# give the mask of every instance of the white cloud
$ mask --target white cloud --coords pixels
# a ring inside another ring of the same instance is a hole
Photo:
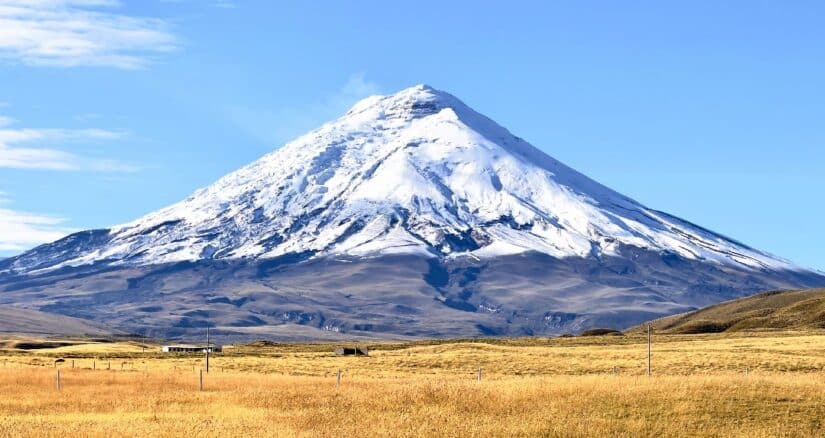
[[[32,143],[44,142],[51,145],[68,143],[109,141],[121,138],[123,133],[99,129],[13,129],[0,127],[0,168],[34,169],[69,171],[132,172],[140,170],[136,167],[109,159],[99,159],[82,157],[73,153],[51,147],[37,146],[32,146]]]
[[[274,109],[256,108],[240,105],[231,106],[227,108],[227,114],[230,120],[251,136],[259,140],[272,145],[280,145],[312,129],[317,128],[320,124],[342,115],[355,103],[359,100],[372,95],[380,94],[380,87],[376,84],[366,80],[363,73],[350,76],[345,84],[333,94],[318,102],[299,107],[293,107]]]
[[[0,209],[0,251],[22,251],[41,244],[57,240],[77,230],[64,226],[66,219],[59,217],[22,212],[6,209]]]
[[[129,16],[117,13],[119,2],[112,0],[0,0],[0,57],[14,60],[30,65],[71,67],[80,66],[102,66],[131,69],[144,67],[152,55],[172,51],[177,45],[175,37],[168,31],[166,22],[155,18]]]
[[[40,244],[55,241],[77,230],[65,226],[66,219],[61,217],[23,212],[4,208],[0,208],[0,251],[7,252],[19,252]],[[0,191],[0,205],[6,204],[10,202],[5,193]]]

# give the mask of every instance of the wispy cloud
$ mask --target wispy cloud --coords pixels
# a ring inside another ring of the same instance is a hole
[[[359,100],[371,95],[380,94],[380,88],[376,83],[365,80],[365,75],[361,73],[350,76],[344,85],[333,94],[318,102],[298,107],[279,108],[275,109],[260,108],[238,105],[227,108],[227,113],[230,120],[251,136],[259,140],[272,145],[280,145],[312,129],[316,128],[322,123],[341,115],[355,103]]]
[[[235,8],[238,6],[237,5],[234,1],[230,0],[216,0],[214,3],[215,6],[219,8],[230,9]]]
[[[377,83],[366,80],[364,72],[350,76],[345,84],[341,87],[337,93],[330,98],[331,103],[339,105],[343,105],[347,108],[353,104],[353,100],[358,100],[373,95],[379,94],[382,91]]]
[[[119,139],[124,135],[118,132],[100,129],[38,129],[22,128],[18,129],[9,127],[14,122],[11,118],[0,116],[0,168],[33,169],[68,171],[131,172],[139,170],[136,166],[129,165],[115,160],[83,157],[61,149],[57,149],[52,145],[57,145],[81,142],[91,142],[110,141]],[[9,123],[3,124],[2,119],[7,119]],[[51,146],[41,146],[44,142]]]
[[[103,66],[127,69],[137,69],[145,66],[151,56],[174,50],[177,45],[176,38],[170,33],[166,22],[156,18],[127,16],[118,12],[119,2],[114,0],[0,0],[0,57],[32,65],[71,67],[80,66]]]
[[[5,208],[0,208],[0,252],[19,252],[40,244],[56,240],[77,230],[66,226],[67,219],[61,217],[17,211]],[[9,200],[5,193],[0,192],[0,205],[10,204]]]
[[[211,6],[214,7],[226,9],[232,9],[238,7],[238,3],[233,0],[214,0],[211,2]],[[210,6],[210,3],[203,0],[160,0],[161,3],[171,3],[175,4],[190,3],[196,3],[202,5]]]

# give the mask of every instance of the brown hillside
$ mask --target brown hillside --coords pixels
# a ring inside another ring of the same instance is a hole
[[[813,289],[796,291],[773,291],[722,303],[691,312],[671,316],[652,321],[653,326],[658,333],[684,334],[730,332],[757,330],[808,330],[825,329],[825,289]],[[645,325],[630,328],[628,332],[644,330]]]
[[[88,335],[95,336],[110,335],[118,332],[105,328],[100,324],[76,318],[29,309],[24,309],[6,305],[0,305],[0,336],[15,335]]]

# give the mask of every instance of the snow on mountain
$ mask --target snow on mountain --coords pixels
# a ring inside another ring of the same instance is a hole
[[[112,229],[83,231],[0,262],[0,304],[89,320],[131,333],[168,338],[198,338],[208,323],[230,339],[307,339],[508,336],[559,334],[594,327],[628,327],[656,317],[682,312],[760,291],[824,286],[825,276],[805,270],[680,219],[646,207],[561,164],[446,93],[421,85],[391,95],[366,98],[345,114],[171,206]]]
[[[389,96],[372,96],[356,104],[346,115],[298,138],[257,161],[226,176],[183,201],[108,231],[87,232],[95,244],[74,245],[48,260],[37,257],[19,257],[12,265],[12,270],[44,269],[104,262],[116,265],[144,265],[205,259],[267,258],[294,253],[316,256],[339,255],[366,257],[390,254],[412,254],[451,258],[465,256],[483,258],[537,251],[558,258],[615,256],[626,246],[676,254],[684,258],[755,270],[768,269],[798,270],[789,263],[669,215],[648,208],[592,180],[547,155],[448,94],[422,84]]]

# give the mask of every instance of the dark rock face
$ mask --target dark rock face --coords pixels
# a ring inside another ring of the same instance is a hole
[[[47,266],[53,266],[65,260],[69,260],[96,248],[110,241],[110,233],[108,229],[82,231],[69,235],[55,242],[37,247],[19,256],[0,260],[0,281],[12,273],[32,271]]]
[[[308,339],[507,336],[554,335],[596,328],[622,329],[655,317],[686,311],[765,290],[825,286],[825,277],[812,273],[737,270],[627,246],[618,257],[556,259],[538,252],[480,260],[472,258],[438,259],[413,256],[386,256],[366,259],[340,258],[308,259],[309,254],[294,254],[275,259],[255,261],[204,261],[140,267],[93,266],[69,268],[41,275],[8,275],[0,281],[0,302],[95,321],[129,333],[168,338],[198,338],[207,322],[225,339],[304,340]]]

